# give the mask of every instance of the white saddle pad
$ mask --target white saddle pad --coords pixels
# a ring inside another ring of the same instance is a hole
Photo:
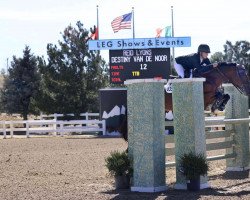
[[[164,87],[166,92],[168,93],[172,93],[172,84],[170,80],[169,79],[167,83]]]

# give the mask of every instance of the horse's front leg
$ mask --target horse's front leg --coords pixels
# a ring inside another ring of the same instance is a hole
[[[215,98],[216,89],[217,89],[215,85],[211,83],[207,82],[206,81],[203,85],[204,95],[204,107],[205,109],[215,101],[216,97]]]

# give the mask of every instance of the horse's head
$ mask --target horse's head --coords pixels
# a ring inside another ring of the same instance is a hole
[[[226,63],[222,62],[224,63],[219,63],[219,65],[217,69],[221,77],[225,81],[233,84],[242,94],[246,95],[250,95],[250,82],[248,77],[247,72],[244,66],[242,65],[238,65],[235,63]]]

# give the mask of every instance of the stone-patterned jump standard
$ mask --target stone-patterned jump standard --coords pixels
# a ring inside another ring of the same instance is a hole
[[[127,93],[128,125],[128,135],[129,153],[133,158],[133,166],[134,170],[133,177],[133,183],[130,191],[147,192],[157,192],[166,190],[165,159],[165,137],[164,133],[165,129],[164,94],[164,80],[146,79],[138,79],[136,80],[129,80],[124,83],[127,85]]]

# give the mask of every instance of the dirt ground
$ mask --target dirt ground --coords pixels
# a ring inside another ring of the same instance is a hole
[[[104,160],[112,150],[125,150],[128,144],[120,138],[76,136],[56,137],[35,137],[19,139],[20,138],[8,139],[0,139],[0,200],[98,200],[111,199],[116,200],[120,199],[137,200],[188,199],[250,199],[250,184],[249,171],[245,172],[225,172],[225,161],[214,161],[210,162],[210,170],[208,175],[211,188],[195,192],[182,191],[173,189],[175,178],[175,168],[167,169],[167,177],[168,191],[159,193],[144,193],[130,192],[130,190],[125,190],[115,191],[113,184],[113,178],[108,175]]]

